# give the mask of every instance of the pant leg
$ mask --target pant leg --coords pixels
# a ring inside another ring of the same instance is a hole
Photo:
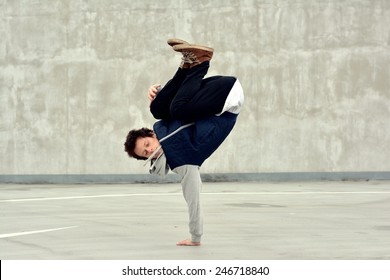
[[[227,97],[236,80],[236,77],[224,76],[215,76],[204,79],[209,67],[209,62],[207,61],[195,67],[190,69],[186,77],[176,95],[173,99],[170,108],[171,117],[177,119],[182,120],[191,121],[211,116],[220,113],[223,107]]]
[[[150,106],[150,110],[153,116],[157,119],[170,119],[170,109],[171,103],[180,88],[188,73],[189,69],[183,69],[179,68],[171,80],[169,80],[165,86],[159,91],[155,98],[152,102]]]
[[[187,203],[188,208],[189,220],[189,229],[191,236],[192,242],[200,242],[203,231],[203,218],[200,201],[200,194],[202,183],[199,171],[199,166],[191,165],[184,165],[174,169],[173,171],[181,176],[182,176],[181,184],[182,186],[183,195]]]

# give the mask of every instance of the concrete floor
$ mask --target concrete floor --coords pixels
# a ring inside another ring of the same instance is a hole
[[[187,225],[187,209],[178,184],[89,185],[0,185],[0,260],[34,259],[70,259],[137,260],[141,259],[178,260],[207,259],[211,260],[238,259],[294,260],[337,259],[367,260],[390,259],[390,181],[360,182],[319,182],[261,183],[255,182],[233,183],[205,183],[203,187],[202,200],[205,215],[204,234],[201,247],[175,247],[176,241],[189,237]]]

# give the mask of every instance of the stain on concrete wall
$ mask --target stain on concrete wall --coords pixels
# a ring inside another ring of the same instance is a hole
[[[235,129],[222,146],[203,166],[202,172],[273,172],[386,171],[390,169],[390,129],[390,2],[385,0],[372,0],[284,1],[280,0],[210,1],[167,0],[119,1],[110,0],[100,1],[26,1],[0,1],[0,174],[105,174],[146,173],[143,163],[128,159],[122,148],[128,130],[134,127],[151,126],[154,121],[148,110],[147,87],[154,82],[164,83],[175,71],[180,61],[180,55],[173,52],[165,42],[168,37],[179,37],[195,43],[210,45],[216,49],[209,75],[222,74],[238,76],[245,90],[246,104]]]

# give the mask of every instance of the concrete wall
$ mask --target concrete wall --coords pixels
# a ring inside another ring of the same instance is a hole
[[[141,161],[129,160],[123,150],[123,143],[128,130],[134,127],[151,126],[154,120],[149,113],[146,92],[149,85],[156,82],[165,82],[174,72],[180,61],[180,55],[173,52],[166,44],[166,38],[177,37],[216,48],[209,74],[238,75],[246,93],[246,104],[235,129],[220,149],[204,164],[202,171],[206,173],[247,172],[337,172],[390,171],[390,0],[292,0],[196,1],[106,0],[102,1],[72,0],[53,1],[1,0],[0,7],[0,174],[137,174],[147,172]]]

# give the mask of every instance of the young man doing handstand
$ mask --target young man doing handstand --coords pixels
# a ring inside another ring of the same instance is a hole
[[[166,175],[170,169],[181,176],[182,192],[188,206],[190,239],[186,239],[178,242],[177,246],[200,246],[203,232],[203,219],[200,201],[200,194],[202,183],[199,169],[202,164],[222,143],[231,131],[234,126],[244,100],[243,90],[237,78],[232,76],[215,76],[204,78],[209,68],[210,61],[213,55],[213,49],[208,47],[190,44],[180,39],[169,39],[168,43],[176,51],[182,53],[182,62],[172,79],[163,87],[158,84],[150,86],[148,93],[151,114],[158,120],[154,125],[153,130],[145,128],[131,130],[126,137],[125,150],[130,157],[151,162],[150,172],[154,174]]]

